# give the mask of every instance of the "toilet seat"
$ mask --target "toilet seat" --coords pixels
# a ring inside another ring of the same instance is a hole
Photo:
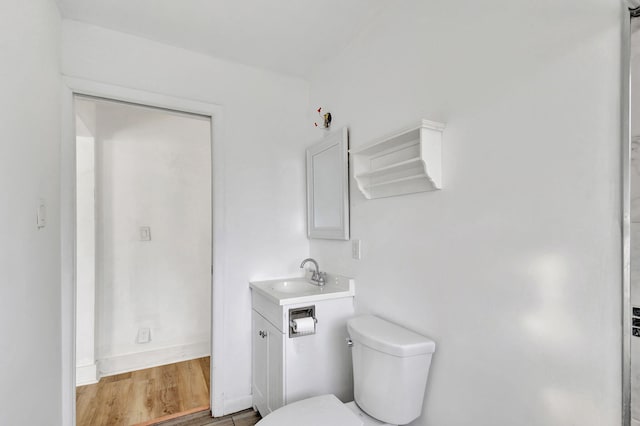
[[[266,416],[255,425],[258,426],[325,426],[329,425],[352,426],[363,426],[362,420],[357,416],[338,399],[333,395],[323,395],[303,400],[287,405],[276,410]]]
[[[372,417],[365,412],[357,405],[355,401],[350,402],[344,405],[357,416],[359,417],[363,424],[363,426],[396,426],[398,425],[393,425],[383,422]]]

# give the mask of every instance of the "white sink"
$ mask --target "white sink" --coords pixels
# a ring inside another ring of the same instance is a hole
[[[269,285],[267,286],[269,290],[276,292],[293,294],[296,293],[305,293],[316,291],[317,286],[309,283],[303,279],[292,279],[288,280],[278,281],[274,281]]]
[[[250,282],[250,288],[260,293],[277,304],[282,305],[308,302],[354,296],[355,292],[354,280],[350,278],[337,275],[328,274],[325,286],[318,286],[309,282],[307,278],[301,277],[286,278],[271,280]]]

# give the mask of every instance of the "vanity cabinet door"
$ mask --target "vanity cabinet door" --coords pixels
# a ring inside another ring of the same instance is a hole
[[[284,371],[284,347],[285,337],[277,328],[267,321],[266,323],[267,335],[267,361],[268,365],[267,384],[268,389],[267,398],[267,409],[271,412],[285,405],[284,382],[285,384]]]
[[[274,326],[257,312],[253,310],[252,315],[252,327],[253,337],[252,360],[253,382],[252,386],[253,404],[263,417],[284,405],[284,335]]]
[[[268,350],[266,326],[267,322],[262,316],[255,311],[252,311],[252,392],[253,406],[264,416],[268,413],[267,409],[268,375]]]

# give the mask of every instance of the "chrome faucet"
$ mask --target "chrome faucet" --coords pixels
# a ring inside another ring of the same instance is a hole
[[[326,282],[326,273],[320,272],[318,262],[312,258],[306,258],[300,263],[300,268],[304,268],[305,264],[309,262],[313,263],[315,267],[311,279],[312,283],[314,283],[319,286],[324,286]]]

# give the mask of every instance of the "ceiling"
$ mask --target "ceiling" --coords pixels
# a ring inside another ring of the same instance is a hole
[[[80,21],[241,63],[299,76],[306,76],[316,65],[337,54],[349,44],[376,14],[380,13],[388,0],[175,0],[57,0],[64,18]]]

